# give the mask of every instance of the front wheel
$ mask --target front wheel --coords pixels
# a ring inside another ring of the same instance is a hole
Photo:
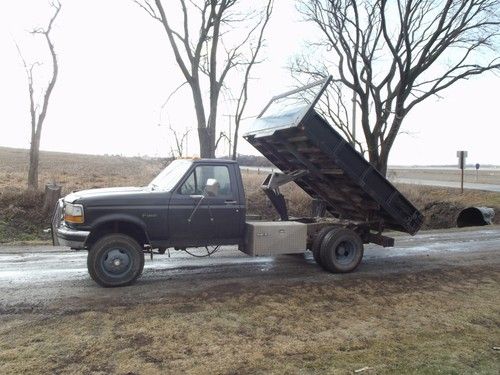
[[[363,243],[359,235],[350,229],[340,228],[334,228],[323,239],[320,250],[321,264],[327,271],[338,273],[345,273],[353,271],[359,264],[363,256]]]
[[[129,285],[133,283],[142,273],[144,265],[144,255],[143,250],[139,244],[131,237],[121,234],[111,234],[103,237],[96,242],[90,249],[87,260],[88,271],[92,279],[101,286],[108,287],[113,287]]]

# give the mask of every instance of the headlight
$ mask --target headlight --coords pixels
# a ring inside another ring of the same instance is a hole
[[[84,210],[82,205],[78,204],[74,204],[66,203],[64,209],[64,220],[71,223],[83,223],[84,221]]]

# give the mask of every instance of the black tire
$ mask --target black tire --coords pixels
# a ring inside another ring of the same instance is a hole
[[[313,241],[311,249],[313,256],[314,259],[318,265],[321,265],[321,260],[320,253],[321,245],[325,236],[334,228],[330,226],[326,227],[323,227],[316,235]]]
[[[323,239],[320,249],[321,265],[328,271],[336,273],[345,273],[350,272],[357,268],[363,257],[363,243],[359,235],[350,229],[340,228],[333,228]]]
[[[142,247],[132,238],[126,235],[120,234],[111,234],[103,237],[96,242],[90,249],[87,259],[87,265],[88,271],[91,277],[95,282],[104,287],[116,287],[120,286],[131,285],[142,273],[144,265],[144,255]]]

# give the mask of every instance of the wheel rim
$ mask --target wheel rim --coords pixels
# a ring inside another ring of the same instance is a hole
[[[336,262],[340,264],[345,265],[349,264],[354,260],[356,251],[355,246],[354,244],[348,241],[341,241],[343,242],[339,243],[335,250],[335,254],[334,254]]]
[[[129,253],[126,249],[116,248],[111,248],[104,253],[101,259],[101,265],[104,272],[107,276],[112,277],[119,277],[128,272],[132,265],[131,257]]]

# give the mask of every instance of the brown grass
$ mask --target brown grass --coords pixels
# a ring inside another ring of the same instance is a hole
[[[262,184],[267,174],[263,173],[258,174],[255,172],[247,171],[243,171],[242,175],[247,201],[247,209],[248,213],[253,213],[258,214],[267,219],[276,219],[278,215],[268,199],[260,187]],[[311,198],[301,189],[296,185],[291,183],[284,186],[280,189],[286,200],[289,210],[291,216],[307,216],[310,214],[311,206]]]
[[[456,226],[456,220],[461,210],[470,206],[483,207],[490,207],[494,208],[496,214],[495,223],[499,223],[500,215],[500,193],[475,190],[464,190],[463,195],[459,189],[447,188],[401,184],[397,184],[398,189],[425,215],[424,229],[431,229],[448,228]]]
[[[148,303],[139,300],[133,305],[101,306],[94,310],[83,303],[78,311],[56,309],[38,314],[3,311],[0,315],[0,374],[110,374],[210,373],[225,374],[352,374],[355,369],[370,367],[361,374],[450,373],[498,373],[498,353],[491,348],[500,343],[499,272],[492,266],[447,269],[369,279],[332,279],[325,282],[274,284],[209,290],[197,294],[187,291]],[[86,156],[42,152],[41,182],[54,180],[64,184],[65,193],[74,189],[118,185],[145,185],[162,167],[162,161],[133,158]],[[0,241],[10,241],[30,233],[29,238],[39,238],[41,225],[33,224],[34,216],[41,204],[41,193],[24,193],[27,152],[0,148]],[[451,189],[446,189],[400,185],[404,194],[435,222],[442,226],[441,216],[450,217],[450,206],[481,205],[500,207],[500,194],[468,191],[462,197]],[[265,175],[245,174],[244,178],[250,211],[272,216],[274,212],[267,204],[259,187]],[[301,215],[309,211],[308,197],[291,183],[283,189],[293,215]],[[34,225],[32,233],[22,225]]]
[[[173,296],[153,304],[139,302],[134,306],[103,307],[96,311],[88,311],[84,305],[82,311],[64,315],[39,316],[35,314],[4,316],[0,331],[0,374],[55,374],[59,373],[130,374],[190,373],[195,374],[352,374],[354,370],[369,367],[365,374],[450,373],[463,374],[467,373],[492,374],[498,372],[498,353],[492,349],[499,344],[500,313],[497,302],[499,297],[499,270],[484,268],[478,269],[454,269],[366,280],[333,280],[329,282],[281,286],[245,287],[232,292],[216,291]]]
[[[168,163],[164,160],[133,157],[85,155],[53,152],[40,152],[39,183],[42,190],[46,183],[55,182],[63,186],[63,196],[72,191],[101,187],[118,186],[145,186]],[[49,216],[41,214],[41,208],[43,204],[43,194],[39,192],[31,192],[26,190],[28,163],[28,150],[0,147],[0,242],[48,240],[49,236],[43,233],[42,229],[49,227]]]
[[[388,175],[392,178],[401,178],[425,180],[444,181],[451,181],[456,183],[456,186],[460,186],[461,172],[457,165],[457,167],[444,169],[429,169],[407,168],[396,168],[398,169],[389,168]],[[500,168],[493,168],[487,169],[483,168],[476,171],[474,167],[470,166],[464,170],[464,181],[469,183],[492,184],[500,184]]]
[[[40,152],[39,183],[42,188],[46,183],[55,182],[63,186],[63,193],[68,193],[75,190],[107,186],[143,186],[150,182],[166,164],[165,160],[115,156],[88,155],[53,152]],[[29,155],[28,150],[0,147],[0,193],[7,191],[18,191],[26,188]]]
[[[42,152],[40,163],[40,185],[54,181],[63,186],[63,194],[76,190],[99,187],[120,186],[145,186],[166,165],[167,161],[155,159],[131,158],[116,156],[107,156],[85,155],[49,152]],[[22,150],[0,147],[0,243],[18,240],[32,240],[47,239],[40,230],[48,225],[48,218],[40,216],[39,210],[43,197],[39,194],[25,193],[28,155],[27,150]],[[495,207],[497,214],[497,221],[500,214],[500,193],[466,190],[463,195],[456,189],[430,187],[400,184],[398,186],[403,193],[426,217],[424,228],[447,228],[455,226],[456,218],[459,212],[467,206],[484,206]],[[277,219],[277,214],[260,188],[265,177],[265,173],[259,173],[243,171],[243,179],[246,192],[248,212],[261,215],[264,219]],[[311,198],[293,183],[283,186],[282,191],[287,200],[291,216],[309,216]]]

